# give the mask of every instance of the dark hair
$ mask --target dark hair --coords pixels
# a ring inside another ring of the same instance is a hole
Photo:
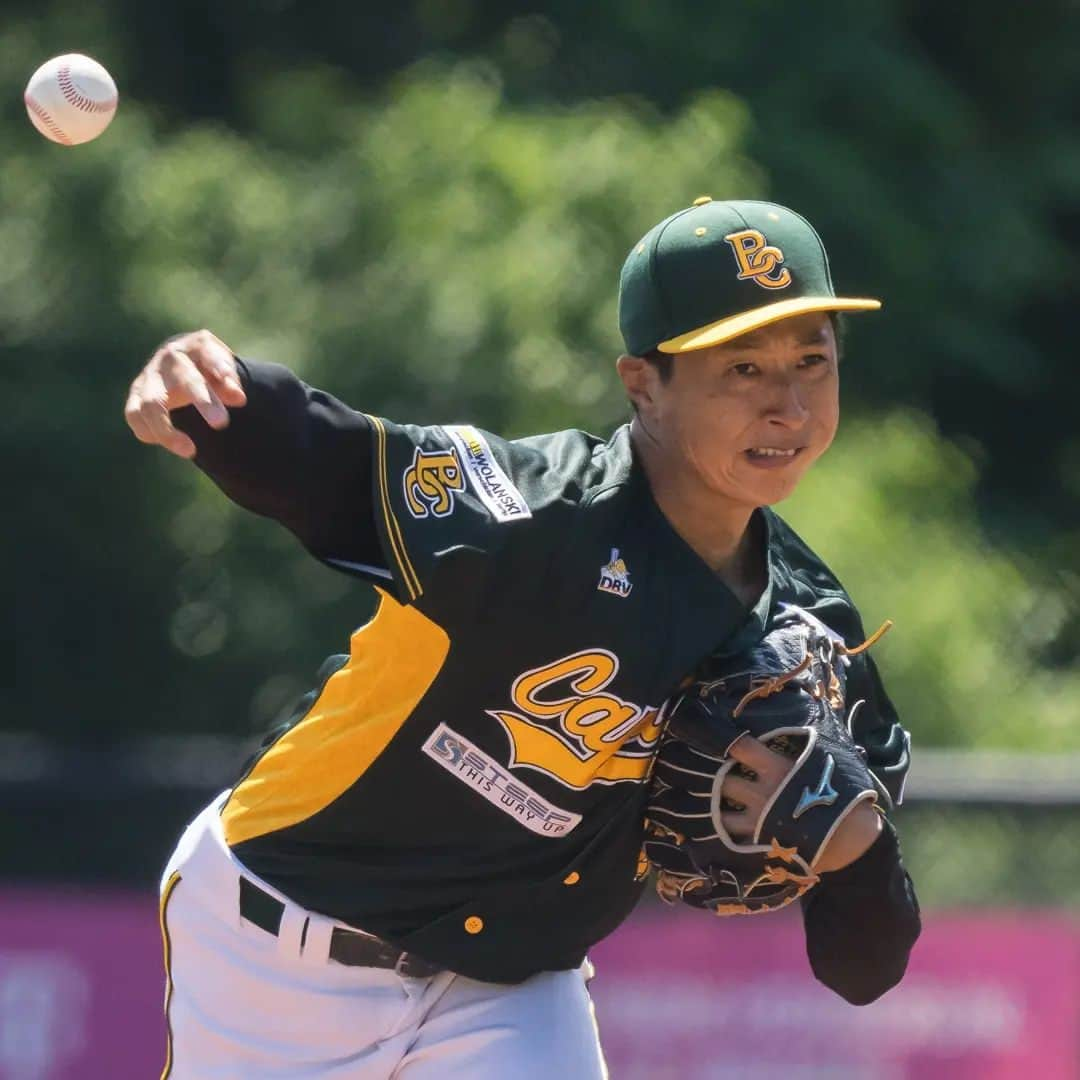
[[[662,352],[658,348],[642,354],[642,358],[657,370],[661,382],[666,383],[670,381],[673,371],[674,355]]]

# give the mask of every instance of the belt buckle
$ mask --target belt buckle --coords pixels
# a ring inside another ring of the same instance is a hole
[[[404,965],[408,962],[409,956],[408,952],[404,951],[401,951],[394,965],[393,969],[396,975],[400,977],[408,977],[403,970]]]

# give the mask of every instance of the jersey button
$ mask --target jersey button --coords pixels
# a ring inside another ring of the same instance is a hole
[[[574,885],[580,881],[581,876],[579,872],[573,871],[563,879],[563,884],[569,886]]]
[[[479,933],[483,930],[484,926],[483,920],[479,917],[474,915],[467,918],[464,922],[464,927],[467,933],[474,935]]]

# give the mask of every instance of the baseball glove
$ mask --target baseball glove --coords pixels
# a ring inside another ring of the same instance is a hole
[[[656,757],[646,818],[645,854],[658,873],[656,890],[668,903],[677,900],[724,915],[761,913],[788,905],[820,880],[814,865],[838,826],[859,803],[872,799],[883,812],[892,808],[888,792],[868,766],[866,751],[855,743],[851,730],[860,701],[849,708],[845,700],[847,658],[868,648],[892,625],[888,622],[863,644],[852,649],[817,619],[795,606],[786,606],[779,620],[748,654],[708,662],[699,679],[680,694],[670,708],[668,725]],[[721,811],[740,808],[720,795],[724,779],[733,769],[745,775],[747,770],[727,754],[734,743],[747,733],[792,758],[792,767],[756,822],[753,837],[740,842],[724,828]]]

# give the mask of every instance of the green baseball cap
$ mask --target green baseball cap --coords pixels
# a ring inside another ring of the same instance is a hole
[[[879,300],[836,297],[825,250],[819,235],[802,216],[780,205],[759,201],[716,201],[704,195],[653,227],[632,249],[622,268],[619,295],[619,321],[627,352],[640,356],[656,349],[673,355],[713,346],[782,319],[809,312],[877,310],[881,305]]]

